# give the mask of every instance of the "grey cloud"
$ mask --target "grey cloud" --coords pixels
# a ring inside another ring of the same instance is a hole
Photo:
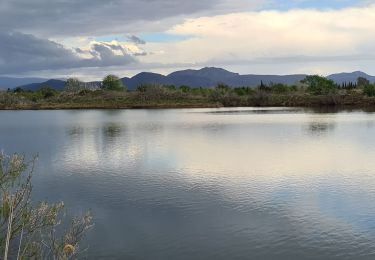
[[[75,48],[75,52],[79,54],[84,54],[87,53],[83,50],[79,48]]]
[[[134,35],[128,35],[127,38],[130,42],[141,45],[146,44],[146,42],[140,38]]]
[[[1,0],[0,7],[0,31],[20,31],[48,37],[106,35],[113,33],[123,34],[124,32],[129,33],[136,33],[143,29],[147,31],[165,29],[172,24],[184,17],[196,14],[219,12],[226,12],[236,8],[238,9],[246,6],[250,8],[263,0],[204,0],[198,1],[176,0],[110,0],[106,1],[100,0]]]
[[[65,35],[71,36],[76,35],[116,33],[133,30],[131,24],[137,22],[156,21],[173,16],[194,12],[208,8],[215,4],[215,0],[210,0],[194,2],[179,0],[113,0],[109,1],[95,0],[61,0],[57,1],[45,0],[1,0],[5,1],[0,8],[0,28],[3,30],[8,29],[20,31],[31,31],[39,34],[56,36]]]
[[[140,52],[132,54],[135,56],[146,56],[149,54],[147,52],[143,51]]]
[[[66,48],[62,45],[52,41],[38,38],[32,35],[19,33],[0,33],[0,68],[1,74],[22,73],[31,71],[50,70],[56,70],[74,68],[120,66],[130,64],[137,63],[134,57],[124,51],[123,55],[117,55],[112,51],[118,47],[102,44],[96,44],[92,46],[91,52],[94,56],[90,58],[83,58],[77,55],[87,53],[79,48],[74,51]]]

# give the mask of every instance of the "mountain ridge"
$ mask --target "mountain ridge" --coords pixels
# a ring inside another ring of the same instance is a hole
[[[254,87],[260,85],[262,81],[264,84],[277,83],[281,83],[291,85],[295,84],[306,77],[307,74],[274,75],[246,74],[242,75],[238,73],[231,72],[222,68],[210,67],[206,67],[198,70],[191,69],[176,71],[166,75],[150,72],[142,72],[132,77],[125,77],[121,78],[122,82],[126,85],[129,90],[135,90],[140,84],[154,84],[173,85],[177,86],[186,85],[195,88],[199,87],[208,88],[213,87],[220,83],[226,84],[233,87],[247,86]],[[371,82],[375,82],[375,76],[372,76],[360,71],[356,71],[347,73],[349,72],[338,73],[327,76],[327,78],[334,80],[336,83],[341,84],[345,82],[356,82],[358,77],[362,77],[366,78]],[[57,90],[62,90],[65,84],[65,80],[52,79],[40,82],[41,78],[35,78],[39,81],[17,86],[27,90],[37,90],[45,86],[49,86]],[[87,82],[93,87],[100,87],[100,81],[96,81],[94,82]],[[12,88],[14,87],[5,86],[3,88]],[[2,86],[1,76],[0,78],[0,86]]]

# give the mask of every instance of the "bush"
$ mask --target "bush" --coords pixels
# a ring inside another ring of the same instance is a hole
[[[335,83],[331,80],[317,75],[312,75],[314,76],[308,76],[301,82],[307,85],[307,89],[311,94],[316,95],[322,95],[333,94],[337,92],[337,87]]]
[[[183,91],[181,92],[186,93],[190,91],[191,89],[189,86],[183,85],[179,87],[180,91]]]
[[[364,90],[363,91],[366,96],[373,97],[375,96],[375,85],[373,84],[369,84],[364,86]]]
[[[280,94],[284,94],[289,92],[290,90],[289,86],[279,83],[271,86],[271,90],[273,93]]]
[[[32,187],[31,182],[34,159],[30,167],[25,161],[25,157],[17,154],[10,156],[0,153],[0,219],[0,255],[10,259],[66,259],[74,257],[79,251],[79,244],[85,233],[91,226],[91,215],[87,214],[81,218],[74,219],[70,227],[63,233],[57,234],[56,228],[61,221],[64,203],[50,204],[44,202],[35,206],[31,201],[31,193]]]
[[[57,95],[58,92],[52,88],[48,86],[44,86],[46,87],[43,87],[39,90],[37,91],[42,97],[46,99],[47,98],[53,97]]]
[[[256,91],[252,88],[248,87],[241,87],[237,88],[234,88],[233,91],[239,96],[254,95]]]
[[[182,93],[178,91],[172,90],[169,87],[161,85],[155,84],[142,84],[137,87],[138,97],[140,99],[144,102],[146,101],[150,101],[171,100],[178,100],[185,97],[187,95],[184,93]]]
[[[113,91],[122,91],[126,90],[125,87],[120,79],[116,76],[112,75],[108,75],[103,79],[102,86],[103,89]]]

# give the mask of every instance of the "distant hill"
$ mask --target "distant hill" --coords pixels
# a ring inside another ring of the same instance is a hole
[[[45,81],[48,79],[40,78],[22,78],[4,77],[0,77],[0,90],[3,89],[13,88],[19,86],[34,83],[40,83]]]
[[[219,83],[223,83],[233,87],[239,87],[244,86],[255,87],[259,85],[263,82],[264,84],[277,83],[281,83],[291,85],[303,80],[306,76],[305,74],[283,75],[253,75],[255,74],[242,75],[228,71],[221,68],[208,67],[197,70],[185,70],[177,71],[165,76],[166,75],[148,72],[142,72],[130,78],[126,77],[122,78],[122,82],[126,85],[129,90],[135,90],[140,84],[154,84],[173,85],[177,86],[186,85],[192,87],[200,87],[207,88],[216,86]],[[39,78],[28,78],[22,79],[0,78],[0,87],[3,86],[3,89],[19,86],[26,90],[37,90],[45,86],[49,86],[55,89],[60,90],[64,89],[65,81],[56,79],[46,80]],[[349,73],[343,73],[333,74],[327,77],[339,84],[352,82],[356,82],[358,77],[363,77],[375,83],[375,77],[359,71]],[[94,82],[88,82],[87,85],[92,88],[99,88],[100,82],[96,81]],[[19,82],[26,82],[28,83],[18,85]],[[32,80],[36,81],[30,84]]]
[[[65,85],[65,81],[61,80],[53,79],[52,79],[39,83],[33,83],[25,85],[19,86],[21,88],[25,90],[37,91],[38,90],[44,87],[50,87],[56,90],[58,90],[60,91],[64,89]]]
[[[144,84],[169,84],[166,76],[159,74],[147,72],[143,72],[138,74],[131,78],[126,78],[128,77],[122,78],[123,85],[124,84],[130,90],[135,90],[139,85]]]
[[[198,70],[186,70],[174,72],[166,76],[159,74],[143,72],[131,78],[123,78],[122,80],[129,90],[133,90],[141,84],[163,84],[179,86],[184,85],[192,87],[201,87],[206,88],[215,86],[219,83],[223,83],[234,87],[247,86],[257,87],[263,81],[264,84],[275,83],[294,84],[306,77],[307,76],[302,74],[298,75],[287,75],[283,76],[273,75],[242,75],[219,68],[208,67]]]
[[[363,72],[359,71],[354,71],[356,72],[348,73],[343,73],[333,74],[327,77],[330,79],[334,81],[339,84],[353,82],[357,82],[358,77],[362,77],[367,79],[371,82],[374,83],[375,81],[375,77],[373,76],[371,76]]]

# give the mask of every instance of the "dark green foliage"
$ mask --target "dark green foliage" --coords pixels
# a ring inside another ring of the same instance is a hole
[[[168,86],[164,86],[169,90],[173,90],[172,91],[176,90],[176,86],[174,85],[166,85]]]
[[[103,89],[111,91],[124,91],[125,89],[125,87],[122,82],[117,76],[113,75],[108,75],[103,79],[102,86]]]
[[[141,92],[142,93],[147,91],[148,85],[146,84],[142,84],[138,86],[136,90],[137,92]]]
[[[52,88],[47,86],[44,86],[46,87],[43,87],[39,90],[36,92],[41,94],[40,95],[44,98],[48,98],[56,96],[58,92]]]
[[[210,89],[199,87],[201,88],[192,88],[189,92],[191,95],[198,96],[202,96],[206,97],[209,96],[212,91],[212,89]],[[183,92],[186,93],[187,93],[187,92]]]
[[[234,88],[233,91],[239,96],[241,96],[254,95],[256,91],[252,88],[248,87],[241,87],[239,88]]]
[[[331,80],[317,75],[312,75],[314,76],[308,76],[301,82],[307,85],[307,89],[311,94],[316,95],[324,95],[333,94],[337,92],[337,87],[335,83]]]
[[[223,93],[229,92],[229,91],[231,88],[227,85],[223,83],[219,83],[216,87],[216,89]]]
[[[136,90],[137,92],[141,92],[142,93],[147,91],[147,84],[142,84],[138,86]]]
[[[20,93],[25,92],[25,90],[19,87],[18,87],[14,89],[13,92],[14,93]]]
[[[352,90],[357,88],[357,83],[350,82],[348,83],[349,82],[345,82],[343,83],[339,86],[337,87],[340,89],[348,90]]]
[[[373,97],[375,96],[375,85],[373,84],[369,84],[364,86],[364,90],[363,91],[366,96]]]
[[[264,84],[262,80],[261,83],[258,87],[257,89],[260,91],[265,92],[270,92],[271,90],[271,88],[265,84]]]
[[[289,86],[279,83],[277,84],[271,85],[271,87],[270,87],[272,92],[278,94],[285,94],[292,90],[291,89]]]
[[[183,85],[179,87],[180,90],[185,93],[189,92],[191,89],[191,87],[184,85]]]

